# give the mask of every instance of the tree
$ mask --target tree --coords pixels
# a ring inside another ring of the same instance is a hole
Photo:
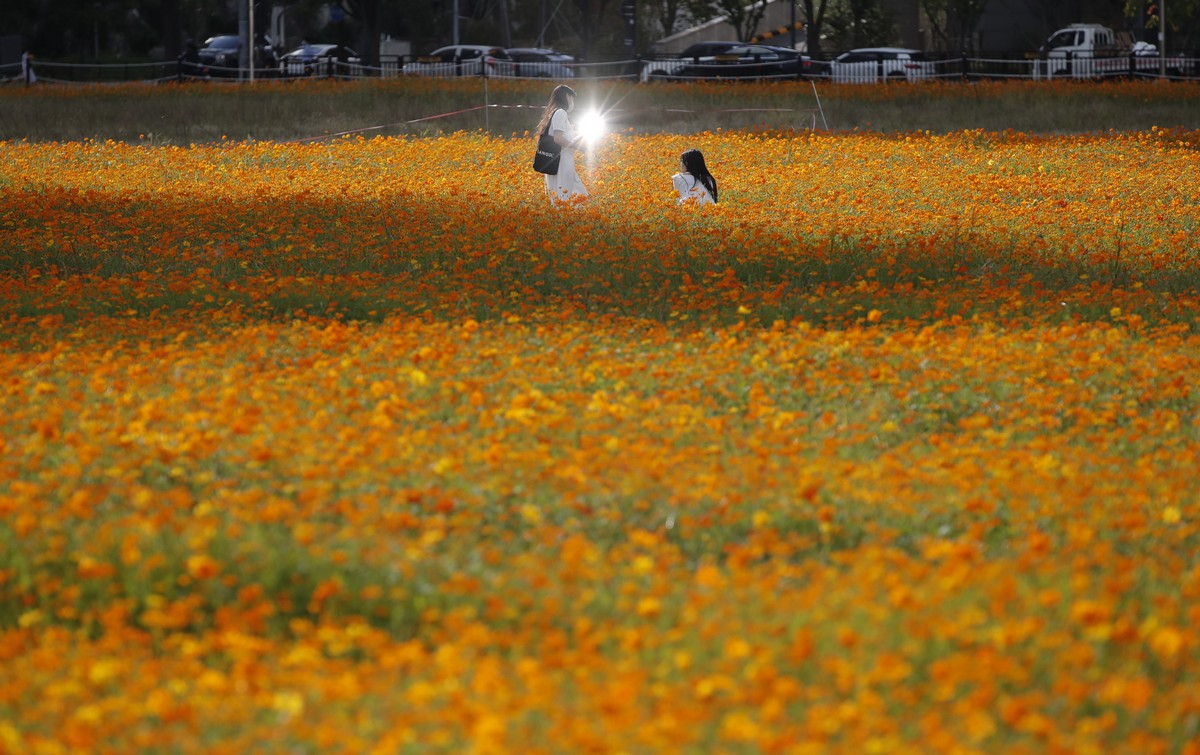
[[[30,9],[34,13],[27,19],[32,24],[22,29],[27,43],[38,54],[45,56],[65,56],[81,58],[98,58],[114,55],[124,57],[129,54],[144,56],[157,41],[157,32],[148,26],[143,13],[143,4],[135,0],[43,0]],[[23,4],[5,2],[6,6]]]
[[[379,41],[381,33],[381,4],[384,0],[342,0],[343,7],[355,23],[355,42],[354,49],[358,52],[363,65],[376,68],[379,64]]]
[[[712,6],[718,16],[724,16],[734,28],[737,39],[746,40],[753,36],[766,11],[766,0],[752,0],[747,6],[744,0],[712,0]]]
[[[601,24],[610,5],[610,0],[575,0],[575,6],[577,10],[580,35],[582,40],[583,56],[585,60],[594,60]]]
[[[396,38],[410,40],[415,53],[429,51],[448,42],[447,34],[451,26],[451,3],[447,0],[385,0],[383,11],[382,31],[392,34]]]
[[[499,40],[502,45],[506,47],[513,47],[511,33],[512,29],[508,9],[508,0],[497,0],[494,4],[493,11],[496,24],[500,32],[501,36]]]
[[[177,58],[183,50],[185,41],[181,21],[180,4],[179,0],[163,0],[160,4],[160,25],[164,56],[167,61]]]
[[[921,0],[921,6],[931,27],[934,45],[938,49],[958,52],[974,50],[974,34],[988,3],[987,0]]]
[[[1105,24],[1115,28],[1123,25],[1125,16],[1123,8],[1126,0],[1025,0],[1025,6],[1034,17],[1041,20],[1042,28],[1034,46],[1039,45],[1054,31],[1074,22],[1088,22]]]
[[[1166,18],[1166,37],[1168,49],[1191,52],[1200,47],[1200,0],[1167,0],[1164,7],[1162,0],[1127,0],[1124,6],[1125,16],[1132,21],[1131,28],[1139,39],[1157,44],[1164,13]]]
[[[894,21],[888,10],[884,8],[879,0],[841,0],[829,9],[829,16],[825,21],[826,37],[832,41],[837,49],[849,49],[857,47],[869,47],[890,45],[894,40],[895,34]]]
[[[384,32],[399,37],[407,37],[418,50],[450,42],[447,34],[452,25],[453,3],[448,0],[440,4],[422,0],[339,0],[347,15],[342,33],[353,38],[351,45],[359,54],[364,65],[374,67],[379,65],[379,40]],[[507,0],[459,0],[460,34],[462,43],[483,42],[511,46],[511,36]],[[311,34],[319,34],[320,30],[311,30]],[[312,5],[317,0],[307,0]]]
[[[819,58],[821,53],[821,42],[828,4],[828,0],[803,0],[806,23],[806,37],[808,54],[815,58]]]
[[[643,13],[656,21],[658,37],[666,37],[677,32],[682,24],[689,21],[705,21],[712,17],[714,13],[711,3],[706,0],[643,0],[640,7]]]

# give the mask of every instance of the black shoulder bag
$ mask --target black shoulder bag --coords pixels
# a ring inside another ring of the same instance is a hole
[[[562,148],[549,133],[550,126],[548,123],[546,128],[539,137],[533,163],[534,170],[547,175],[558,175]]]

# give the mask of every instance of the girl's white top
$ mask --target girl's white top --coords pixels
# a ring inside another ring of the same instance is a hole
[[[546,192],[552,201],[566,201],[576,196],[587,196],[588,192],[576,171],[575,162],[575,148],[563,146],[557,175],[544,175]],[[548,129],[551,135],[561,132],[566,141],[570,142],[578,137],[569,119],[566,111],[560,108],[553,113]]]
[[[672,178],[673,185],[679,196],[678,203],[693,202],[702,205],[716,203],[701,181],[687,172],[674,174]]]

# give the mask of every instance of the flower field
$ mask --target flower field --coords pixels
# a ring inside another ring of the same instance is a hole
[[[0,752],[715,752],[1200,753],[1200,392],[1200,131],[1154,130],[1086,135],[711,132],[693,136],[612,134],[579,164],[592,196],[578,207],[550,208],[530,164],[533,141],[475,134],[288,144],[232,141],[188,148],[111,142],[0,145]],[[676,207],[669,178],[684,148],[701,147],[721,186],[719,206]]]

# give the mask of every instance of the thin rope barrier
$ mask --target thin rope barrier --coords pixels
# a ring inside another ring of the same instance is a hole
[[[491,103],[394,123],[377,125],[333,133],[282,141],[281,144],[293,144],[334,138],[398,127],[459,115],[480,110],[489,110],[494,108],[511,109],[543,109],[545,105],[509,104]],[[820,108],[719,108],[700,110],[669,108],[661,108],[662,112],[673,113],[735,113],[758,112],[787,112],[810,113],[813,121],[810,129],[815,130],[816,116]],[[612,108],[604,112],[623,114],[650,112],[657,108],[644,108],[633,110],[618,108]]]
[[[435,115],[389,124],[380,125],[348,130],[331,134],[327,134],[284,141],[284,144],[298,143],[345,136],[396,127],[443,118],[488,108],[495,106],[480,105],[472,107]]]

